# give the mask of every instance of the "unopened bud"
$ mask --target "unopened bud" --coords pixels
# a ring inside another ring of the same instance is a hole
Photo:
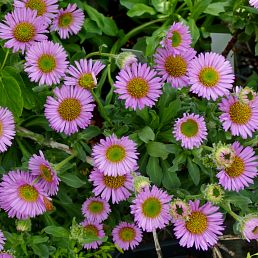
[[[132,64],[137,62],[137,58],[136,55],[135,55],[131,52],[122,52],[117,56],[116,61],[116,63],[119,68],[122,69],[129,65],[133,65]]]
[[[217,184],[208,184],[205,189],[204,192],[204,197],[209,201],[214,204],[218,204],[222,202],[224,197],[224,190]]]
[[[134,185],[135,191],[139,193],[143,188],[151,186],[150,185],[150,181],[148,177],[140,176],[135,176],[134,179]]]
[[[16,230],[22,232],[31,231],[31,220],[29,219],[25,220],[16,220]]]
[[[190,213],[191,215],[191,210],[189,205],[186,201],[179,199],[175,199],[175,200],[171,202],[170,207],[170,213],[174,220],[182,219],[184,220],[188,220]]]

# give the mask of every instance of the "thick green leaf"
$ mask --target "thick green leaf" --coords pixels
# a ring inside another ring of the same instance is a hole
[[[147,165],[146,170],[147,173],[150,178],[151,182],[152,182],[158,186],[160,185],[163,177],[162,169],[159,164],[159,158],[151,157],[150,157]]]
[[[200,36],[200,32],[199,29],[196,24],[194,19],[190,18],[189,17],[188,23],[192,37],[192,45],[194,46],[198,40]]]
[[[67,173],[63,175],[59,175],[59,176],[61,180],[62,181],[69,186],[73,187],[74,188],[79,188],[81,187],[86,183],[80,179],[80,178],[73,174],[67,174]]]
[[[138,132],[138,135],[141,140],[146,143],[150,142],[148,141],[153,141],[155,139],[155,135],[152,129],[148,126],[145,127]]]
[[[198,185],[200,181],[200,170],[198,166],[193,162],[192,162],[191,158],[188,158],[187,161],[187,166],[189,174],[191,178],[195,185]]]
[[[49,256],[49,250],[47,245],[43,244],[38,244],[36,245],[32,244],[31,246],[35,254],[42,258],[48,258]]]
[[[205,9],[204,13],[210,14],[216,16],[217,16],[221,13],[225,11],[225,6],[229,5],[228,4],[227,2],[220,2],[222,1],[215,3],[208,4],[210,5]]]
[[[143,108],[145,109],[137,109],[136,112],[137,116],[141,117],[147,124],[149,121],[149,113],[147,108]]]
[[[166,159],[169,153],[167,149],[165,144],[160,142],[149,142],[147,145],[147,151],[150,156],[155,157],[161,157],[162,159]]]
[[[160,160],[163,173],[163,176],[162,183],[165,188],[169,190],[172,190],[180,187],[181,183],[180,180],[177,175],[176,172],[173,172],[169,171],[169,167],[170,167],[169,163],[165,160],[166,161]]]
[[[199,17],[206,9],[208,7],[212,0],[197,0],[196,2],[195,0],[195,5],[194,5],[192,10],[191,17],[196,21]]]
[[[227,192],[224,199],[225,201],[230,203],[239,208],[244,212],[248,211],[248,205],[252,202],[250,198],[245,196],[240,193],[234,192]]]
[[[171,6],[169,1],[165,0],[151,0],[151,2],[155,9],[160,13],[168,13],[169,10]]]
[[[147,14],[154,15],[156,13],[154,9],[151,7],[141,3],[138,3],[134,5],[133,6],[127,13],[128,16],[131,17],[140,16],[147,13]]]
[[[172,101],[167,108],[164,109],[164,112],[161,113],[161,125],[165,125],[172,122],[172,119],[176,116],[178,112],[181,108],[181,101],[179,99],[175,99],[177,100]]]
[[[97,136],[101,134],[101,131],[99,127],[95,126],[90,126],[88,127],[80,133],[79,132],[79,136],[78,138],[82,140],[88,141]]]
[[[179,165],[184,164],[186,160],[187,157],[185,153],[183,152],[180,153],[179,151],[173,161],[173,166],[169,168],[169,171],[174,172],[179,171]]]
[[[124,6],[129,9],[131,9],[135,4],[142,3],[147,5],[149,1],[147,0],[120,0],[120,4]]]
[[[53,235],[55,237],[60,237],[67,238],[69,237],[69,233],[64,227],[58,226],[47,226],[49,227],[45,227],[44,230],[47,234]]]

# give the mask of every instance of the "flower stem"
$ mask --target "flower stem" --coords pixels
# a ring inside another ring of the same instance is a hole
[[[246,146],[256,146],[258,143],[258,137],[255,137],[255,138],[251,140],[244,143],[243,145]]]
[[[227,213],[231,215],[236,221],[241,221],[241,217],[239,216],[234,212],[232,210],[229,204],[229,208],[225,205],[221,205],[222,208],[227,211]]]
[[[156,230],[153,230],[153,237],[155,245],[156,253],[157,251],[157,256],[158,258],[162,258],[163,256],[162,257],[162,252],[158,238]]]
[[[10,50],[8,49],[7,49],[4,60],[1,67],[1,71],[3,69],[7,60]]]
[[[107,69],[109,70],[107,70],[108,76],[108,80],[111,88],[110,89],[109,93],[107,95],[105,104],[107,105],[111,103],[109,102],[111,102],[114,89],[114,82],[111,75],[111,65],[109,64]]]
[[[85,58],[87,59],[93,56],[99,56],[112,58],[116,58],[116,55],[115,54],[107,53],[95,52],[91,52],[93,53],[89,53],[88,56],[87,54]]]
[[[55,165],[54,169],[55,171],[59,171],[63,166],[75,157],[77,153],[73,153],[73,154],[69,156],[65,159],[56,165]]]
[[[202,145],[201,147],[204,149],[212,152],[213,150],[213,148],[208,146]]]

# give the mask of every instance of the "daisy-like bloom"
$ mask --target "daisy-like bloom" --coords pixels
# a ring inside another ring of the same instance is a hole
[[[214,204],[218,204],[222,202],[224,197],[224,190],[217,184],[208,184],[205,189],[204,192],[204,197],[209,201]]]
[[[100,195],[102,199],[108,201],[112,198],[112,203],[118,203],[121,201],[125,200],[131,195],[131,191],[133,191],[133,179],[132,175],[128,173],[124,175],[115,177],[113,176],[109,176],[105,175],[97,169],[94,169],[91,173],[89,177],[89,181],[92,182],[94,187],[93,192],[95,196],[99,196]]]
[[[39,151],[39,155],[34,154],[30,159],[28,165],[29,170],[31,171],[33,176],[39,177],[39,181],[38,182],[41,186],[44,191],[49,195],[55,195],[57,194],[59,182],[60,180],[55,172],[47,160],[46,160],[42,151]]]
[[[161,41],[161,46],[166,48],[173,54],[179,54],[189,49],[192,42],[191,36],[190,34],[189,27],[179,22],[175,23],[174,21],[174,24],[170,27],[164,40]]]
[[[254,7],[258,9],[258,0],[249,0],[249,4]]]
[[[84,21],[84,15],[83,11],[79,8],[78,9],[76,4],[68,4],[67,8],[65,9],[61,8],[58,13],[55,17],[52,24],[51,28],[51,31],[57,31],[61,39],[65,39],[70,37],[70,35],[77,34],[81,29],[83,25]]]
[[[217,175],[218,180],[219,178],[219,183],[227,190],[237,191],[237,192],[247,187],[251,184],[253,184],[253,180],[257,175],[258,158],[255,154],[254,148],[249,147],[245,147],[241,146],[239,142],[233,142],[232,146],[235,152],[235,157],[233,163],[228,167],[220,171]]]
[[[3,233],[0,229],[0,250],[3,250],[4,249],[3,245],[4,246],[6,238],[5,238]]]
[[[144,188],[136,197],[132,202],[131,208],[131,212],[134,216],[134,219],[137,225],[145,231],[150,232],[158,228],[162,229],[168,224],[171,218],[169,213],[171,197],[164,191],[159,189],[155,186],[151,188]]]
[[[28,74],[31,81],[35,82],[39,82],[39,84],[43,84],[50,85],[60,83],[60,79],[65,75],[66,67],[67,69],[68,62],[66,61],[67,55],[63,47],[59,43],[55,43],[51,41],[45,41],[36,43],[27,51],[26,55],[25,70]]]
[[[12,145],[12,141],[15,135],[15,126],[13,114],[6,108],[0,106],[0,153],[4,152],[8,149],[6,148]]]
[[[11,253],[5,252],[0,252],[0,258],[14,258],[14,257]]]
[[[170,205],[170,213],[172,217],[174,220],[181,219],[186,220],[188,219],[191,212],[191,211],[190,207],[188,203],[180,199],[174,199]]]
[[[197,94],[201,97],[205,98],[209,100],[211,99],[215,101],[218,97],[223,96],[229,94],[229,90],[232,89],[235,76],[231,65],[223,56],[216,53],[209,52],[211,53],[201,53],[189,63],[189,72],[188,74],[190,81],[191,86],[190,91]]]
[[[190,61],[195,57],[196,53],[195,49],[190,48],[183,52],[176,54],[174,54],[168,50],[164,48],[158,48],[155,55],[154,56],[156,65],[155,67],[158,72],[159,75],[162,76],[163,81],[166,82],[171,83],[171,86],[175,88],[181,88],[189,85],[189,83],[188,70]]]
[[[126,66],[130,66],[134,63],[137,63],[138,61],[136,55],[135,55],[131,52],[122,52],[117,56],[116,61],[117,66],[121,69],[125,68]]]
[[[75,66],[71,65],[66,72],[70,75],[64,78],[65,80],[64,84],[72,86],[78,86],[83,88],[89,90],[93,89],[96,86],[97,82],[96,77],[99,73],[105,66],[99,61],[93,62],[92,58],[88,60],[86,59],[82,59],[78,61],[75,61]]]
[[[103,229],[103,225],[96,222],[91,222],[87,220],[84,220],[81,224],[84,228],[84,233],[87,237],[92,238],[98,238],[101,240],[96,240],[92,242],[85,244],[84,243],[84,248],[87,249],[97,249],[99,245],[103,244],[102,243],[101,239],[105,237],[105,234]]]
[[[252,240],[258,240],[258,216],[256,215],[250,215],[252,214],[248,215],[244,218],[241,226],[241,230],[243,235],[245,239],[249,242]]]
[[[142,240],[142,231],[136,225],[132,223],[132,224],[125,222],[121,222],[113,229],[112,234],[114,243],[124,250],[129,250],[129,248],[133,249],[137,246],[139,245],[139,244]]]
[[[58,11],[58,0],[15,0],[14,2],[14,6],[18,8],[28,8],[32,10],[36,10],[37,12],[37,16],[41,16],[45,18],[45,20],[48,24],[51,23],[51,20],[55,15]]]
[[[219,105],[219,109],[224,113],[220,116],[220,120],[223,125],[223,129],[226,131],[230,130],[231,134],[235,136],[241,136],[244,140],[248,137],[252,137],[252,133],[258,129],[258,97],[255,97],[255,100],[246,104],[240,101],[234,96],[229,96],[223,99]]]
[[[132,107],[135,111],[137,108],[142,109],[146,106],[151,107],[153,106],[162,93],[161,89],[163,85],[161,77],[157,77],[157,72],[149,67],[147,64],[135,63],[134,62],[131,66],[127,66],[121,70],[116,78],[116,82],[114,84],[115,88],[115,92],[119,95],[119,99],[125,100],[125,104],[126,108]]]
[[[93,102],[93,98],[89,92],[80,87],[74,86],[68,86],[64,85],[60,88],[55,88],[54,90],[55,98],[48,96],[45,106],[45,115],[49,122],[51,127],[58,132],[63,132],[68,135],[78,132],[78,128],[84,129],[89,126],[92,116],[92,112],[95,106],[92,102]]]
[[[37,11],[26,8],[17,8],[11,13],[6,14],[5,19],[0,25],[0,39],[8,40],[7,41],[4,46],[7,48],[12,48],[14,53],[20,50],[23,53],[31,47],[35,42],[39,42],[47,39],[47,36],[42,33],[48,33],[47,29],[47,25],[45,22],[43,17],[37,17]]]
[[[238,86],[236,88],[236,95],[239,100],[244,104],[249,104],[251,102],[255,101],[257,93],[256,95],[256,92],[254,90],[248,87],[243,88]]]
[[[209,202],[200,207],[200,200],[193,201],[195,202],[190,201],[191,213],[187,221],[183,220],[176,220],[174,223],[174,230],[176,238],[181,240],[178,242],[181,246],[189,248],[195,246],[196,249],[206,250],[210,247],[216,244],[218,240],[218,236],[222,235],[222,231],[224,230],[223,223],[223,215],[220,211],[218,213],[219,207],[214,206]]]
[[[112,136],[106,137],[106,139],[101,139],[99,144],[94,145],[92,149],[92,155],[94,164],[100,171],[106,175],[112,176],[123,175],[127,173],[133,172],[137,164],[138,155],[135,142],[129,139],[126,135],[119,139],[113,134]]]
[[[199,115],[195,114],[190,114],[184,113],[182,118],[177,119],[177,120],[174,127],[173,133],[177,141],[181,141],[181,146],[187,149],[192,149],[195,147],[199,147],[202,143],[207,137],[207,130],[205,122],[203,117]]]
[[[92,197],[87,199],[86,200],[82,206],[82,212],[85,218],[89,221],[97,222],[101,222],[107,219],[109,214],[111,211],[109,203],[105,200],[102,199],[98,197]]]
[[[11,171],[7,174],[3,175],[3,180],[0,184],[0,207],[6,211],[11,218],[15,217],[19,219],[26,219],[45,213],[46,209],[44,202],[44,198],[48,198],[43,190],[39,184],[35,182],[36,177],[27,172],[16,170],[18,171]]]

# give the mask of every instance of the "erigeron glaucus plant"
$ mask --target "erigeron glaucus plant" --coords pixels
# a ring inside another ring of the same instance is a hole
[[[199,29],[200,18],[194,3],[179,1],[174,5],[165,0],[164,9],[155,3],[149,10],[150,16],[157,12],[157,19],[141,24],[127,33],[128,28],[118,30],[115,15],[105,16],[84,1],[76,1],[75,5],[67,1],[47,0],[15,0],[13,5],[4,5],[0,29],[0,169],[2,175],[0,185],[0,257],[70,257],[108,257],[115,250],[132,250],[146,243],[148,231],[153,234],[158,257],[162,257],[158,236],[168,230],[182,247],[208,251],[219,252],[217,246],[226,229],[232,232],[232,226],[228,226],[227,219],[231,216],[236,222],[234,229],[238,231],[239,236],[248,241],[258,240],[257,197],[257,159],[258,99],[254,83],[241,83],[225,53],[215,53],[200,43],[208,36],[205,25]],[[121,1],[121,8],[129,8],[128,17],[141,16],[140,12],[134,13],[138,7]],[[250,10],[249,21],[257,14],[254,8],[236,3],[242,14]],[[112,11],[103,1],[101,8]],[[257,7],[256,1],[250,1],[250,6]],[[208,6],[204,13],[211,16]],[[222,4],[225,10],[224,19],[228,5]],[[233,42],[238,32],[233,31]],[[234,21],[229,29],[237,27]],[[133,45],[131,49],[120,49]],[[231,47],[231,40],[225,50]]]

